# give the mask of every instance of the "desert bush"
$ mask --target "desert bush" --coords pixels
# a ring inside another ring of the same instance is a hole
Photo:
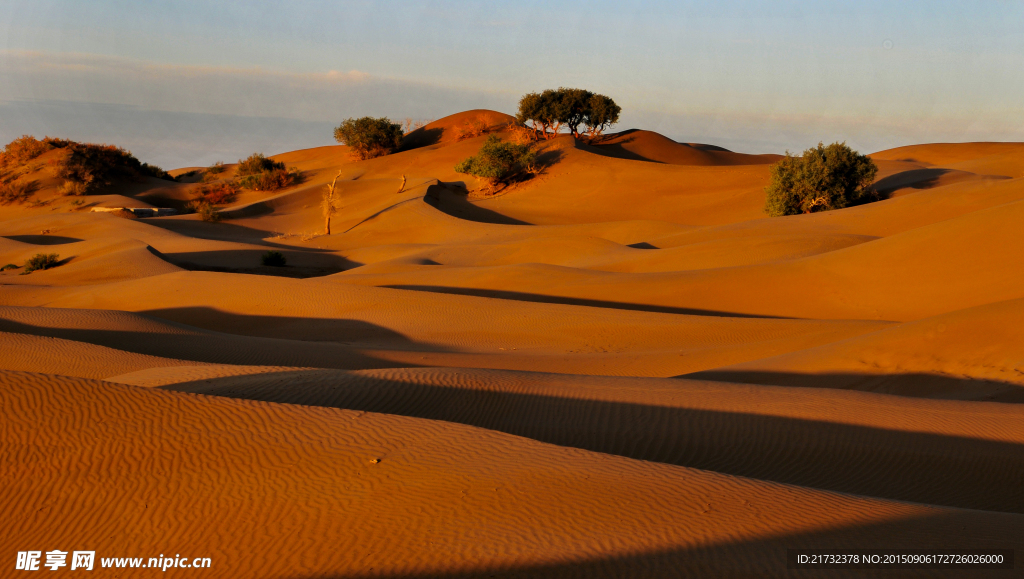
[[[140,166],[139,171],[142,175],[161,179],[175,181],[174,177],[158,166],[143,162]]]
[[[557,135],[560,129],[564,126],[568,128],[573,136],[577,138],[581,136],[580,126],[585,127],[587,135],[592,138],[618,121],[621,108],[609,97],[583,89],[563,88],[555,90],[549,89],[539,93],[528,93],[521,98],[518,112],[516,116],[518,122],[524,124],[529,122],[538,135],[547,138]]]
[[[252,175],[257,175],[261,173],[285,169],[285,163],[276,161],[265,156],[261,153],[255,153],[243,160],[239,160],[237,175],[240,177]]]
[[[284,255],[278,251],[266,251],[261,257],[261,263],[265,266],[282,267],[286,266],[287,261]]]
[[[55,166],[57,176],[66,180],[80,183],[84,190],[64,194],[83,194],[93,189],[108,185],[116,178],[137,178],[146,176],[172,180],[174,179],[159,167],[141,162],[124,149],[115,146],[80,143],[70,140],[47,137],[42,140],[26,135],[9,143],[0,154],[0,166],[4,167],[22,165],[45,152],[55,149],[64,149],[67,153],[59,159],[53,159],[49,162]]]
[[[769,184],[765,189],[766,197],[765,212],[772,217],[838,209],[873,201],[879,198],[871,186],[878,169],[870,158],[853,150],[844,143],[834,143],[828,146],[819,143],[817,147],[808,149],[799,157],[786,153],[785,158],[772,165]]]
[[[369,159],[393,153],[399,148],[403,134],[402,124],[394,123],[385,117],[379,118],[363,117],[358,119],[350,118],[342,122],[334,131],[334,136],[337,142],[348,145],[359,159]]]
[[[137,179],[144,176],[155,177],[173,181],[173,177],[158,167],[141,162],[125,149],[115,146],[84,143],[47,137],[44,142],[54,148],[66,149],[67,153],[63,158],[55,162],[57,176],[66,180],[81,183],[85,188],[83,194],[110,184],[116,179]]]
[[[414,120],[411,118],[405,118],[403,125],[403,134],[406,135],[427,125],[430,121],[418,120]]]
[[[12,263],[10,263],[0,267],[0,272],[10,270],[17,269],[21,266],[18,266]]]
[[[233,202],[240,190],[240,184],[231,181],[208,184],[204,184],[195,189],[193,193],[194,198],[204,200],[212,204],[217,205],[229,203]]]
[[[455,166],[455,172],[473,175],[487,181],[492,187],[498,184],[509,183],[527,172],[532,170],[536,162],[536,152],[527,145],[503,142],[495,135],[491,135],[486,140],[477,155],[469,157]]]
[[[51,144],[47,143],[45,139],[42,141],[36,139],[30,135],[24,135],[7,144],[2,152],[0,152],[0,166],[9,166],[22,164],[54,148]]]
[[[135,168],[140,175],[142,171],[142,164],[123,149],[114,146],[85,144],[68,141],[51,141],[60,143],[59,147],[68,150],[68,156],[58,164],[57,176],[65,179],[83,184],[87,189],[110,184],[115,177],[130,176],[126,168]],[[130,163],[129,158],[136,162]]]
[[[527,145],[537,141],[539,137],[536,131],[524,125],[518,124],[514,122],[509,122],[505,130],[509,136],[509,142],[522,145]]]
[[[5,205],[16,203],[23,203],[29,199],[38,188],[38,181],[28,181],[30,182],[17,183],[13,182],[5,183],[0,183],[0,204]]]
[[[40,253],[28,259],[24,267],[24,273],[29,273],[38,270],[42,270],[49,269],[58,265],[59,261],[59,255],[55,253],[49,254],[44,254]]]
[[[193,199],[186,204],[186,209],[192,212],[199,214],[201,219],[205,222],[217,222],[221,220],[222,216],[218,210],[208,201],[204,199]]]
[[[244,188],[260,191],[271,191],[287,187],[301,182],[301,173],[296,169],[287,170],[284,163],[275,161],[266,157],[262,153],[257,153],[244,160],[239,160],[238,173],[238,185]]]
[[[478,116],[472,119],[466,120],[461,126],[455,127],[454,132],[455,140],[460,141],[482,135],[487,131],[488,126],[486,122],[483,118]]]
[[[238,183],[241,187],[257,191],[272,191],[288,187],[301,182],[301,172],[294,168],[290,170],[286,170],[282,168],[278,168],[270,171],[266,171],[256,174],[247,175],[239,178]]]
[[[86,183],[73,180],[65,180],[58,188],[58,194],[65,196],[80,196],[85,194],[88,188]]]
[[[208,167],[202,171],[202,177],[203,181],[208,181],[212,180],[217,179],[216,175],[217,176],[225,171],[225,167],[223,162],[219,161]]]

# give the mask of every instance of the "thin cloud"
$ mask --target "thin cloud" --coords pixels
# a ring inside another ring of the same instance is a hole
[[[129,105],[161,111],[289,118],[310,121],[326,121],[367,114],[422,118],[442,116],[468,108],[508,108],[515,105],[516,96],[506,93],[463,89],[377,76],[360,71],[331,71],[320,73],[298,73],[257,68],[240,68],[163,64],[99,55],[28,52],[0,52],[0,99],[9,101],[30,99]]]

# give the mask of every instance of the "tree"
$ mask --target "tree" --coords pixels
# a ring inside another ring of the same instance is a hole
[[[771,217],[838,209],[879,200],[871,185],[877,173],[877,167],[870,158],[851,149],[843,142],[825,146],[820,142],[817,147],[808,149],[799,158],[790,154],[772,166],[769,185],[765,188],[766,196],[765,212]]]
[[[617,123],[621,109],[611,98],[604,95],[594,94],[590,98],[583,122],[587,129],[588,136],[592,139],[608,128],[613,124]]]
[[[321,205],[325,219],[325,235],[331,235],[330,223],[332,216],[337,212],[336,201],[336,183],[341,174],[340,170],[330,185],[327,185],[327,189],[324,193]]]
[[[566,126],[575,138],[579,138],[579,126],[583,123],[589,112],[590,102],[595,93],[582,89],[574,89],[560,88],[556,93],[559,97],[557,102],[556,115]]]
[[[581,134],[580,125],[586,126],[589,137],[595,136],[616,122],[621,109],[611,98],[584,89],[562,88],[555,90],[546,90],[541,93],[530,93],[521,97],[517,120],[521,123],[531,122],[536,132],[547,138],[557,135],[562,126],[567,126],[574,137],[579,138]]]
[[[396,151],[400,146],[403,134],[402,124],[392,122],[386,117],[379,118],[363,117],[358,119],[349,118],[341,123],[334,131],[334,137],[338,142],[349,146],[358,157],[364,160],[390,154]]]
[[[521,98],[516,118],[519,123],[531,122],[534,130],[539,135],[548,138],[548,131],[555,122],[553,111],[550,105],[550,96],[554,91],[549,90],[542,93],[528,93]],[[557,133],[557,126],[555,132]]]
[[[536,161],[536,152],[531,149],[529,145],[503,142],[495,135],[491,135],[486,140],[477,155],[469,157],[455,166],[455,171],[459,173],[470,174],[483,179],[487,181],[491,187],[501,183],[507,183],[519,176],[523,173],[532,169]]]

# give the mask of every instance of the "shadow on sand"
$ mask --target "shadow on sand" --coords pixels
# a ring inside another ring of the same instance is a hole
[[[263,250],[232,250],[158,254],[163,259],[181,268],[192,271],[207,271],[298,278],[320,277],[334,274],[363,265],[335,254],[326,252],[289,249],[282,248],[277,250],[285,256],[288,265],[278,267],[262,266]]]
[[[535,394],[438,385],[361,375],[325,376],[314,369],[304,383],[302,372],[292,374],[286,387],[245,387],[231,379],[230,397],[392,414],[471,425],[568,447],[782,483],[874,497],[1008,513],[1024,513],[1024,486],[1014,482],[1024,480],[1024,445],[998,441],[777,416]],[[186,383],[165,387],[174,390],[225,396],[216,379],[200,383]],[[512,373],[504,377],[530,380],[530,373]]]
[[[866,374],[831,372],[808,374],[810,373],[718,369],[677,376],[677,378],[735,383],[815,388],[846,389],[899,395],[946,399],[965,399],[964,394],[976,392],[978,396],[965,398],[971,400],[1010,403],[1024,403],[1024,387],[1018,384],[984,379],[967,379],[951,376],[921,373]],[[951,396],[941,396],[946,391]]]
[[[82,239],[51,235],[13,235],[9,236],[1,236],[11,240],[34,245],[44,245],[42,246],[69,244],[83,241]]]
[[[921,578],[977,576],[988,578],[1019,577],[1019,562],[1010,559],[1010,569],[974,568],[974,572],[966,572],[967,566],[938,569],[788,569],[788,549],[1018,549],[1015,555],[1019,555],[1019,543],[990,529],[991,514],[966,511],[904,518],[792,533],[779,533],[763,538],[739,539],[729,542],[601,557],[591,557],[546,564],[518,564],[471,571],[408,573],[391,574],[325,575],[329,579],[353,579],[372,576],[387,579],[561,579],[565,578],[644,579],[685,578],[756,579],[790,577],[811,578],[826,577],[835,578]]]
[[[181,328],[181,333],[49,327],[0,318],[0,331],[70,340],[146,355],[216,364],[259,365],[345,369],[412,367],[417,365],[378,358],[362,350],[445,351],[443,347],[419,343],[387,328],[359,320],[337,319],[316,319],[264,316],[245,316],[223,312],[211,308],[195,307],[155,310],[138,314]]]
[[[475,222],[502,225],[533,225],[529,223],[496,212],[469,201],[467,188],[464,181],[433,184],[428,189],[424,201],[446,214],[461,219]]]
[[[794,319],[782,317],[747,314],[688,308],[642,304],[557,296],[512,291],[427,285],[400,284],[378,286],[386,288],[469,296],[539,303],[568,305],[660,313],[702,316],[771,319]]]

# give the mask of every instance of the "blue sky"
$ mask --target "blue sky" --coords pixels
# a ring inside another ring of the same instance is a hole
[[[61,134],[124,145],[168,166],[198,164],[247,153],[256,146],[271,152],[330,143],[330,126],[347,117],[367,114],[430,119],[478,106],[513,113],[519,94],[560,85],[587,87],[614,97],[625,109],[619,128],[648,128],[682,141],[710,142],[746,152],[801,150],[820,141],[845,140],[866,152],[917,142],[980,140],[1024,140],[1024,2],[1004,0],[973,2],[809,2],[334,2],[306,0],[252,2],[0,0],[0,141],[24,132]],[[118,106],[133,120],[153,112],[148,134],[137,134],[139,122],[119,121]],[[274,118],[275,132],[260,130],[261,118]],[[163,142],[152,129],[173,122]],[[194,127],[194,144],[180,126]]]

